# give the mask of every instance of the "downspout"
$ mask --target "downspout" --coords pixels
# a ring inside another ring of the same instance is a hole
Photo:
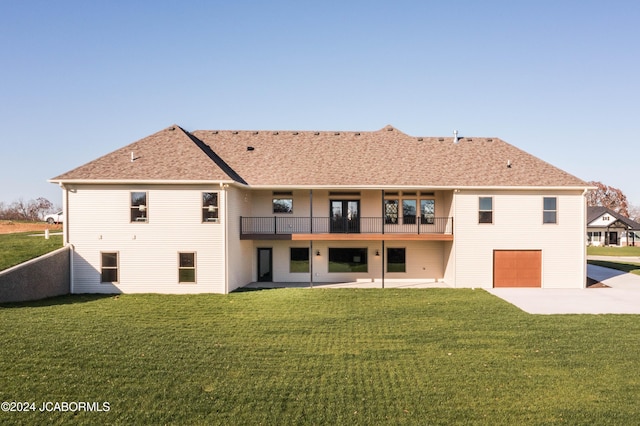
[[[310,239],[309,244],[310,245],[309,252],[310,262],[309,260],[310,278],[310,288],[313,288],[313,263],[314,259],[313,250],[313,239]],[[310,210],[309,214],[310,220],[310,233],[313,234],[313,191],[311,188],[309,192],[310,206]]]
[[[74,294],[74,286],[75,288],[74,281],[74,275],[75,277],[74,271],[74,267],[75,247],[71,244],[66,244],[67,247],[69,247],[70,251],[70,294]]]
[[[63,183],[58,184],[63,191],[62,196],[63,194],[63,210],[64,214],[63,229],[63,245],[69,244],[69,237],[68,232],[69,226],[69,213],[68,204],[69,206],[68,197],[68,187],[67,189]]]
[[[454,288],[458,287],[457,284],[457,270],[458,266],[457,255],[457,241],[455,229],[455,218],[457,215],[457,194],[459,193],[459,189],[454,189],[453,194],[452,205],[450,210],[452,219],[452,232],[454,236],[453,239],[452,252],[453,250],[453,272],[452,270],[453,278],[453,284]]]
[[[228,189],[229,185],[221,182],[220,187],[224,196],[224,212],[223,229],[224,251],[225,252],[224,267],[225,294],[229,294],[229,251],[228,230],[227,228],[229,219],[228,210]]]
[[[583,207],[582,228],[582,249],[581,247],[582,253],[583,270],[582,283],[582,288],[586,288],[587,282],[587,267],[586,250],[587,252],[586,243],[586,225],[587,209],[586,196],[589,190],[585,189],[583,192]]]
[[[69,287],[70,294],[74,294],[75,286],[75,274],[74,267],[75,247],[69,243],[69,222],[70,218],[69,209],[69,199],[68,194],[69,190],[65,187],[63,183],[58,184],[63,191],[63,210],[64,214],[63,229],[63,246],[69,247],[70,251],[69,256]]]

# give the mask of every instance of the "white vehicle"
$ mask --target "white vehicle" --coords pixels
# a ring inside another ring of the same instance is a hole
[[[44,220],[49,224],[58,224],[63,222],[64,220],[64,215],[62,211],[61,211],[54,214],[50,214],[46,216],[45,216]]]

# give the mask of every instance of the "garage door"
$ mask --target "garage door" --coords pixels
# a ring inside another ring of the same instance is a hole
[[[541,287],[541,250],[521,250],[517,251],[511,250],[494,250],[494,287]]]

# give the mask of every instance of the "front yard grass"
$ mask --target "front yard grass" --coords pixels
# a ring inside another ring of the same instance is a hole
[[[53,235],[47,240],[42,236],[31,236],[35,232],[27,232],[25,233],[0,234],[0,270],[3,270],[57,249],[63,247],[63,239],[61,235]],[[44,234],[40,231],[39,234]]]
[[[320,424],[636,424],[640,414],[637,397],[640,393],[640,321],[633,315],[579,315],[531,316],[482,290],[450,289],[407,290],[355,289],[336,290],[282,289],[215,295],[157,295],[71,296],[0,307],[0,326],[3,332],[0,361],[0,400],[29,402],[62,401],[109,402],[109,412],[0,412],[0,424],[240,424],[245,425]]]
[[[587,255],[612,256],[640,256],[640,246],[604,247],[605,246],[588,246],[587,249]]]

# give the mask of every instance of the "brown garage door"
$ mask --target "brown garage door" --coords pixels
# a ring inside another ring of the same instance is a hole
[[[494,250],[494,287],[541,287],[541,250],[526,250],[522,251],[508,250]]]

